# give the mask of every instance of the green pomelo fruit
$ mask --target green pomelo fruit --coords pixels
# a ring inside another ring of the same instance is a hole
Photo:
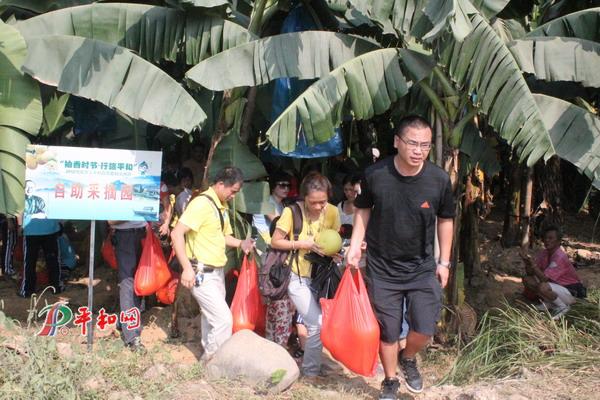
[[[330,256],[337,253],[341,250],[342,246],[342,239],[338,232],[332,229],[325,229],[320,233],[316,239],[316,244],[321,247],[325,255]]]

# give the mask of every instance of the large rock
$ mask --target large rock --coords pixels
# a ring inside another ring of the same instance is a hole
[[[214,379],[225,378],[234,379],[238,378],[253,386],[266,390],[272,393],[279,393],[293,384],[300,374],[299,368],[294,360],[284,348],[259,336],[250,330],[240,330],[224,343],[207,364],[207,371],[209,376]]]

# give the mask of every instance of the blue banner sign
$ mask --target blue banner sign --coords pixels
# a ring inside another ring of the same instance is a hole
[[[35,145],[28,145],[26,152],[26,175],[24,225],[28,225],[28,220],[39,218],[56,219],[150,221],[158,221],[160,188],[161,160],[162,152]]]

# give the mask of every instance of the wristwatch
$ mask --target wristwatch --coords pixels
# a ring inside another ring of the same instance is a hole
[[[444,261],[438,260],[437,265],[438,266],[447,267],[445,268],[450,268],[451,264],[450,261]]]

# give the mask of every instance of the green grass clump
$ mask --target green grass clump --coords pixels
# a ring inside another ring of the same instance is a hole
[[[0,312],[0,323],[6,332],[0,331],[0,400],[75,399],[106,399],[112,392],[126,392],[133,396],[139,396],[145,399],[158,399],[171,398],[181,380],[192,380],[202,376],[203,372],[198,363],[182,369],[176,362],[165,364],[167,373],[152,379],[144,379],[145,372],[158,362],[163,363],[165,350],[157,346],[144,355],[127,351],[120,340],[100,340],[95,344],[93,353],[88,353],[77,337],[71,345],[72,354],[60,353],[57,348],[57,338],[37,337],[33,330],[19,330],[13,327],[14,323]],[[95,381],[96,385],[91,385],[89,381]]]
[[[505,378],[518,375],[524,368],[535,371],[554,369],[585,371],[591,370],[600,364],[600,289],[590,291],[587,300],[578,302],[565,317],[555,321],[551,319],[548,313],[538,311],[531,307],[516,308],[507,304],[503,309],[493,309],[486,313],[480,322],[478,335],[462,349],[453,367],[441,383],[464,384],[481,380]]]

